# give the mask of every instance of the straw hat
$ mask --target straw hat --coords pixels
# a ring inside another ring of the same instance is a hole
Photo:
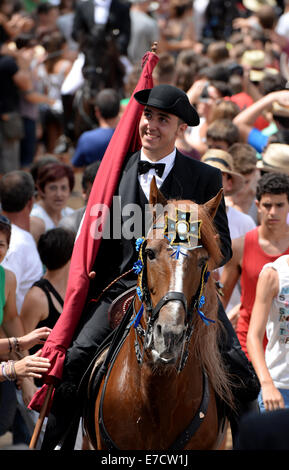
[[[274,102],[272,106],[272,113],[273,115],[285,117],[289,117],[289,107],[285,107],[280,105],[278,102]]]
[[[219,169],[222,172],[228,174],[232,177],[232,190],[225,195],[232,195],[239,191],[242,187],[244,183],[244,177],[240,174],[234,171],[234,167],[233,160],[232,156],[227,152],[219,149],[210,149],[202,156],[201,161],[214,167]]]
[[[265,74],[265,55],[264,51],[260,50],[249,50],[244,52],[241,59],[241,64],[244,66],[249,67],[250,70],[249,75],[250,80],[254,82],[260,81],[264,78]]]
[[[258,82],[262,80],[265,76],[269,74],[274,75],[278,73],[278,70],[272,67],[266,67],[265,59],[265,55],[264,51],[260,50],[249,50],[244,52],[241,59],[241,64],[249,69],[249,77],[252,82]]]
[[[245,65],[251,68],[256,69],[263,70],[265,67],[265,55],[264,51],[260,50],[248,50],[243,53],[241,60],[242,65]]]
[[[285,144],[275,143],[271,143],[267,148],[262,157],[262,160],[257,162],[257,168],[263,171],[281,172],[284,173],[289,174],[289,145]]]
[[[251,11],[257,12],[258,11],[264,6],[268,6],[275,7],[277,4],[275,0],[243,0],[243,3],[244,7]]]

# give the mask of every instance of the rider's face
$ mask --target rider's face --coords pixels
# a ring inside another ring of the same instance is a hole
[[[180,121],[180,119],[174,115],[150,106],[146,106],[141,118],[139,128],[140,136],[144,152],[152,161],[157,161],[163,158],[174,150],[176,139],[182,136],[188,125]]]

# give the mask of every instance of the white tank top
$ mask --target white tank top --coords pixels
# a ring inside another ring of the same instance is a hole
[[[272,306],[269,313],[266,331],[268,342],[265,353],[266,364],[276,387],[284,389],[289,389],[289,266],[287,261],[289,257],[288,255],[281,256],[272,263],[268,263],[263,267],[261,272],[268,267],[272,267],[277,271],[279,279],[279,291],[277,297],[273,298]]]

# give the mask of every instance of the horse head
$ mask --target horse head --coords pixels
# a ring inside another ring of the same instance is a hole
[[[142,292],[144,308],[146,312],[148,345],[154,365],[178,365],[179,369],[183,367],[185,348],[190,339],[195,321],[194,317],[198,312],[206,323],[213,321],[201,313],[201,305],[204,300],[204,290],[209,271],[217,266],[221,256],[217,235],[212,222],[222,196],[222,190],[213,198],[202,206],[187,200],[175,200],[167,201],[157,188],[154,178],[150,190],[150,203],[153,213],[153,224],[142,246],[141,255],[144,269],[139,278],[139,288]],[[163,208],[160,215],[159,207]]]

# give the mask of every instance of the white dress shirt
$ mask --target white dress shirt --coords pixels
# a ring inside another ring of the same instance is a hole
[[[95,7],[94,12],[94,19],[96,24],[106,24],[108,19],[109,11],[111,3],[111,0],[94,0]]]
[[[160,188],[160,187],[168,175],[174,165],[176,153],[176,149],[174,149],[172,153],[161,159],[156,162],[151,160],[143,154],[143,149],[141,149],[140,161],[147,161],[151,163],[161,163],[166,165],[162,176],[160,177],[157,175],[154,169],[150,169],[147,173],[139,175],[139,182],[148,200],[149,200],[150,186],[153,176],[155,176],[156,180],[157,187]]]

